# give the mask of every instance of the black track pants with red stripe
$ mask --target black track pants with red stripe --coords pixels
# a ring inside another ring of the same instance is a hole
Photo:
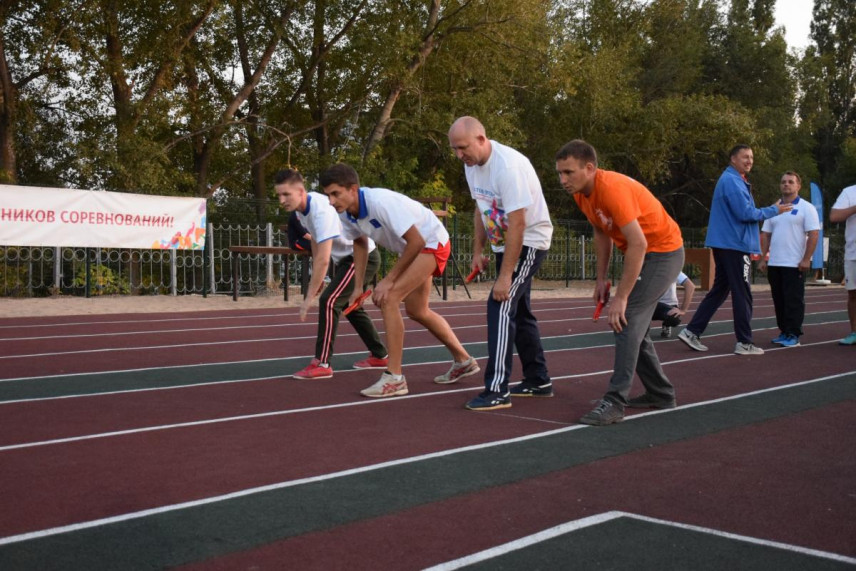
[[[352,256],[348,256],[335,265],[332,280],[321,294],[319,302],[319,317],[315,356],[323,363],[329,363],[332,356],[340,315],[347,305],[354,288],[354,266]],[[371,319],[362,306],[346,316],[372,355],[379,358],[387,357],[387,351]],[[368,257],[364,284],[370,284],[380,265],[380,253],[375,248]]]

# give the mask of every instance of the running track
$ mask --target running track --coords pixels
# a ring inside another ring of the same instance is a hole
[[[333,380],[297,381],[288,376],[305,365],[314,346],[314,316],[300,324],[294,309],[0,320],[0,569],[153,569],[185,565],[202,569],[281,568],[419,569],[436,565],[520,568],[521,562],[566,567],[570,557],[615,567],[670,567],[735,558],[752,566],[851,568],[856,562],[855,427],[856,354],[835,342],[847,333],[845,294],[840,288],[809,289],[804,346],[784,350],[768,344],[777,332],[769,293],[755,294],[755,343],[771,350],[759,357],[734,357],[729,307],[722,307],[704,337],[709,353],[693,353],[677,340],[657,340],[658,353],[678,391],[679,408],[661,412],[632,412],[621,425],[595,428],[574,424],[603,393],[612,367],[612,337],[604,322],[591,323],[591,303],[584,299],[533,300],[557,393],[556,398],[515,400],[512,409],[490,413],[469,413],[461,405],[481,389],[479,376],[442,388],[429,380],[447,367],[448,356],[427,333],[408,320],[405,359],[410,396],[379,401],[360,398],[358,391],[376,380],[378,372],[347,369],[366,353],[347,321],[340,328]],[[436,303],[472,354],[484,364],[486,327],[483,303]],[[687,549],[654,550],[658,542]],[[380,329],[379,311],[369,310]]]

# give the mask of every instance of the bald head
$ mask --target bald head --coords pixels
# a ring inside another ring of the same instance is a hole
[[[453,122],[448,134],[450,145],[458,158],[468,166],[481,165],[485,164],[490,156],[491,150],[491,144],[484,127],[478,119],[468,116],[463,116]]]

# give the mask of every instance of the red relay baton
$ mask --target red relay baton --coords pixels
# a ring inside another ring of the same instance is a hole
[[[597,302],[596,308],[593,315],[593,321],[596,322],[598,321],[601,314],[602,310],[606,304],[609,300],[610,294],[611,283],[607,281],[606,286],[606,290],[604,295],[602,299]]]
[[[359,308],[365,300],[372,294],[372,290],[368,289],[362,294],[358,297],[356,301],[349,306],[344,310],[343,314],[346,315]]]
[[[475,268],[467,277],[465,281],[465,283],[469,284],[471,282],[481,273],[481,269],[477,268]]]

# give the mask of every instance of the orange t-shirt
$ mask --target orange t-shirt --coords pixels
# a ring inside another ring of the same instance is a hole
[[[668,214],[659,200],[642,184],[620,173],[598,169],[596,173],[594,187],[590,195],[575,194],[574,198],[577,204],[590,222],[610,237],[622,252],[626,251],[627,241],[620,228],[637,219],[647,240],[647,252],[669,252],[677,250],[683,246],[683,239],[678,225]]]

